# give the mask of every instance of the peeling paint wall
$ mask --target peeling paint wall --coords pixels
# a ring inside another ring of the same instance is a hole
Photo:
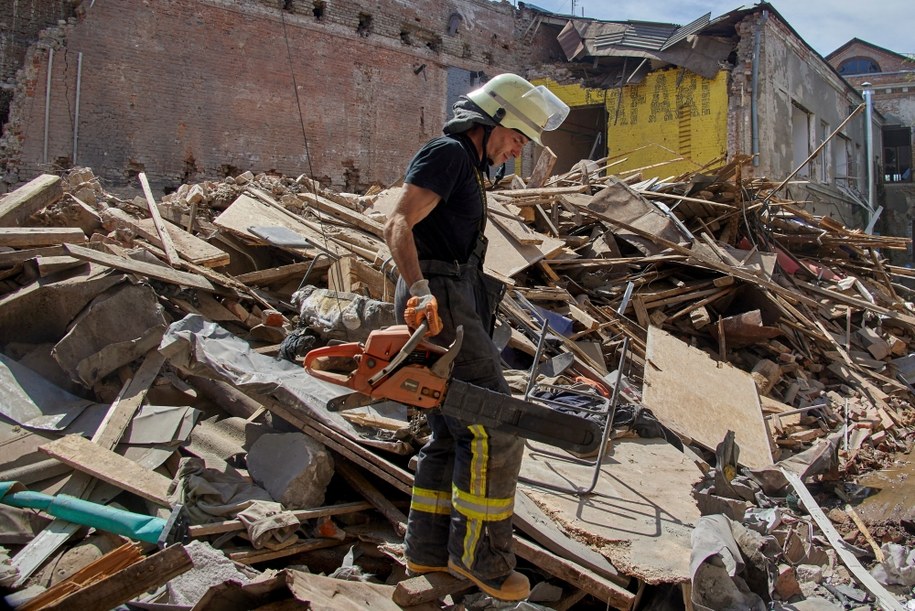
[[[771,16],[764,19],[760,12],[743,21],[739,28],[744,41],[751,43],[758,25],[763,22],[760,39],[758,113],[760,155],[758,165],[750,168],[750,174],[779,181],[789,176],[809,154],[822,144],[864,100],[829,67],[827,63],[803,44],[786,25]],[[866,225],[868,217],[861,203],[866,201],[865,116],[863,111],[847,123],[841,132],[827,143],[817,158],[799,171],[795,182],[808,184],[790,184],[782,195],[797,201],[807,201],[806,210],[814,214],[834,217],[847,226],[858,227]],[[748,153],[752,150],[750,124],[752,108],[748,96],[753,95],[752,88],[745,86],[740,98],[732,94],[731,105],[733,124],[741,126],[732,151]],[[745,79],[753,61],[752,44],[742,44],[738,68]],[[839,190],[837,184],[857,193],[858,201]]]
[[[606,90],[545,82],[571,108],[602,106],[607,113],[607,128],[608,158],[622,162],[613,166],[614,174],[641,168],[644,177],[669,177],[692,171],[726,154],[727,130],[727,73],[723,72],[711,80],[677,68],[650,73],[640,84]]]

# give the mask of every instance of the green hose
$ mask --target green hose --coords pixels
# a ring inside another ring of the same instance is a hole
[[[14,507],[36,509],[70,522],[99,529],[149,543],[157,543],[167,523],[165,519],[130,512],[90,502],[68,495],[53,496],[27,490],[20,482],[0,482],[0,502]]]

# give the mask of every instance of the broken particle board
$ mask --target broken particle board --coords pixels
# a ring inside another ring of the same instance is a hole
[[[690,579],[689,566],[692,527],[701,515],[691,494],[693,485],[702,478],[702,472],[690,458],[666,442],[656,439],[618,439],[613,441],[601,467],[594,491],[586,496],[550,490],[548,486],[564,488],[587,488],[593,480],[595,467],[589,462],[564,457],[543,445],[528,441],[521,470],[519,493],[524,494],[569,536],[604,556],[619,572],[653,584],[682,582]]]
[[[294,214],[270,205],[246,194],[242,194],[213,221],[217,227],[232,234],[243,237],[246,241],[261,244],[267,243],[248,230],[253,226],[274,226],[286,228],[294,232],[323,249],[327,249],[338,255],[348,254],[343,248],[331,243],[320,233],[311,229],[305,222],[297,220]],[[309,248],[289,248],[289,250],[312,257],[320,253],[321,249],[308,247]]]
[[[758,469],[773,463],[769,439],[762,414],[758,392],[753,379],[749,374],[726,363],[714,361],[704,352],[651,325],[648,331],[644,379],[643,402],[663,424],[682,434],[689,436],[702,446],[713,451],[729,431],[735,431],[737,445],[740,449],[739,464]]]

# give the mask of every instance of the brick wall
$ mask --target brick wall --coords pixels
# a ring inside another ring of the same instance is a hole
[[[41,31],[75,15],[74,2],[67,0],[5,0],[0,11],[0,125],[7,123],[10,103],[15,89],[17,73],[22,67],[27,51],[37,40]]]
[[[274,171],[293,176],[307,172],[333,188],[358,192],[374,182],[385,184],[396,182],[417,146],[439,133],[445,117],[449,70],[483,71],[490,74],[519,69],[528,50],[513,46],[518,27],[512,5],[479,0],[402,2],[398,0],[377,0],[369,9],[357,2],[282,0],[159,0],[149,3],[108,0],[94,3],[76,23],[60,28],[63,45],[54,52],[45,155],[45,108],[49,50],[33,46],[26,61],[0,157],[8,187],[31,179],[38,173],[77,164],[88,166],[113,185],[133,185],[137,173],[144,170],[155,187],[163,188],[244,171]]]

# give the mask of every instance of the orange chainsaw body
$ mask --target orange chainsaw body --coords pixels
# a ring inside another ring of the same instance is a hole
[[[317,348],[306,354],[303,367],[313,376],[328,382],[346,387],[375,399],[387,399],[422,408],[435,408],[442,403],[449,380],[432,372],[431,365],[446,353],[447,349],[421,340],[405,358],[402,364],[373,382],[373,378],[379,375],[404,348],[413,333],[406,325],[395,325],[383,329],[372,331],[364,343],[355,342]],[[347,374],[323,369],[333,359],[352,359],[356,366]]]

